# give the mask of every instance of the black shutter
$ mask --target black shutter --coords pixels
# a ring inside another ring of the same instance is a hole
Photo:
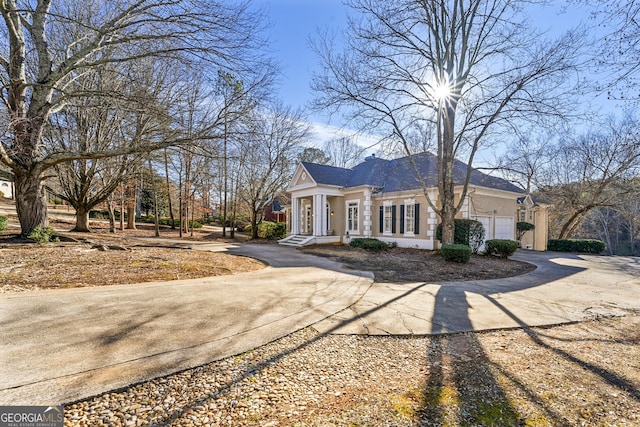
[[[393,205],[392,208],[392,233],[396,233],[396,205]]]
[[[414,232],[417,236],[419,233],[419,220],[420,220],[419,216],[420,208],[420,204],[418,204],[416,203],[414,207],[415,208],[414,219],[415,224],[414,225]]]
[[[404,234],[405,218],[405,205],[400,205],[400,234]]]
[[[379,213],[380,211],[379,225],[381,235],[384,231],[384,211],[383,206],[380,206]]]

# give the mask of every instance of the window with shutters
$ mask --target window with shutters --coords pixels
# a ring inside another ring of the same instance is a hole
[[[419,221],[419,204],[415,203],[415,199],[409,199],[404,201],[401,212],[401,220],[403,221],[401,227],[401,233],[403,233],[405,237],[412,237],[419,233],[418,229]]]
[[[383,212],[384,224],[383,230],[383,234],[392,234],[393,219],[392,212],[392,206],[391,202],[384,202]]]

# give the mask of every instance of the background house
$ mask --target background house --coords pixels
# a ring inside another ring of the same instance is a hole
[[[421,185],[408,157],[391,160],[386,160],[371,156],[353,168],[348,169],[305,162],[300,163],[287,190],[291,193],[290,236],[280,243],[296,245],[336,242],[347,243],[353,237],[374,237],[384,241],[395,242],[401,247],[413,247],[436,250],[439,244],[434,235],[439,220],[434,210],[429,206]],[[458,217],[476,219],[485,227],[486,239],[498,238],[515,240],[515,227],[518,217],[518,198],[523,196],[522,191],[504,179],[493,177],[477,171],[472,171],[467,194]],[[428,152],[412,156],[427,187],[431,200],[438,201],[437,180],[437,157]],[[463,184],[467,167],[463,162],[455,161],[453,170],[455,183]],[[461,195],[462,185],[457,185],[456,193]]]

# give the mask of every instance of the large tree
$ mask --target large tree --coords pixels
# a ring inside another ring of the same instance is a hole
[[[238,196],[249,206],[252,231],[252,238],[257,238],[257,226],[260,220],[260,215],[266,204],[284,190],[291,179],[302,144],[309,133],[309,126],[305,121],[301,112],[279,104],[275,104],[264,108],[257,109],[246,120],[246,133],[239,142],[238,153]]]
[[[574,73],[581,37],[571,32],[556,40],[550,40],[528,27],[522,7],[536,2],[509,0],[401,0],[390,2],[374,0],[348,0],[354,13],[346,37],[347,46],[343,52],[336,51],[330,40],[324,39],[315,46],[324,66],[324,71],[315,77],[313,84],[319,95],[315,106],[321,108],[339,108],[369,131],[378,131],[391,140],[399,141],[408,155],[413,154],[411,148],[422,135],[436,134],[431,148],[439,158],[438,181],[439,200],[431,200],[423,181],[423,190],[430,206],[441,217],[443,225],[443,243],[454,243],[454,216],[464,204],[467,186],[476,153],[501,132],[511,132],[522,123],[564,116],[567,97],[564,86],[567,81],[576,81]],[[457,157],[469,165],[461,193],[456,197],[452,168]]]
[[[539,182],[547,184],[539,188],[539,192],[545,200],[554,205],[552,220],[555,226],[551,234],[562,239],[572,237],[583,221],[592,210],[599,208],[615,208],[622,198],[629,197],[635,185],[620,185],[626,180],[633,183],[632,179],[637,177],[640,172],[640,132],[638,132],[638,119],[628,115],[622,120],[611,119],[607,125],[574,138],[562,139],[549,149],[548,160],[540,172]]]
[[[46,170],[65,161],[122,155],[180,142],[180,136],[171,141],[148,140],[149,146],[120,147],[114,150],[88,151],[61,150],[48,153],[43,151],[44,137],[51,114],[65,109],[70,99],[77,97],[120,96],[113,92],[97,93],[72,90],[72,83],[86,73],[107,63],[125,65],[142,57],[172,59],[182,64],[199,61],[213,62],[222,67],[241,67],[256,59],[255,49],[262,43],[256,36],[260,21],[245,2],[182,0],[122,0],[117,2],[102,0],[2,0],[0,4],[2,23],[0,30],[5,41],[0,48],[0,76],[3,105],[9,127],[8,138],[3,139],[0,148],[0,160],[12,170],[15,181],[17,211],[23,234],[27,234],[37,226],[47,224],[46,204],[43,198],[43,177]]]

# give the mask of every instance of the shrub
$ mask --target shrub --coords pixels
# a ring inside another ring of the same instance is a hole
[[[605,243],[600,240],[590,239],[549,239],[547,247],[548,251],[571,252],[577,252],[598,254],[603,252],[606,248]]]
[[[266,239],[273,239],[278,238],[278,239],[286,237],[286,223],[278,223],[267,221],[262,221],[258,226],[258,237]]]
[[[390,246],[385,242],[372,238],[353,238],[349,244],[353,247],[362,248],[369,251],[376,252],[384,251],[388,250]]]
[[[481,222],[469,219],[455,219],[454,244],[466,245],[470,247],[473,253],[477,253],[482,245],[485,235],[485,231]],[[437,225],[436,234],[436,238],[442,242],[442,225],[441,223]]]
[[[8,218],[3,216],[0,216],[0,231],[2,231],[6,230],[6,225]]]
[[[512,255],[516,252],[518,246],[516,241],[503,239],[492,239],[485,242],[487,255],[495,255],[500,257],[505,258]]]
[[[517,236],[517,240],[520,241],[525,233],[528,231],[533,230],[535,229],[535,225],[531,223],[525,222],[517,222],[516,225]]]
[[[54,242],[58,242],[59,238],[53,236],[53,230],[50,226],[48,227],[43,227],[39,225],[34,228],[34,229],[27,237],[41,244],[45,243]]]
[[[458,244],[444,244],[441,249],[441,253],[443,257],[446,261],[451,261],[461,263],[466,263],[470,261],[472,249],[468,245]]]

